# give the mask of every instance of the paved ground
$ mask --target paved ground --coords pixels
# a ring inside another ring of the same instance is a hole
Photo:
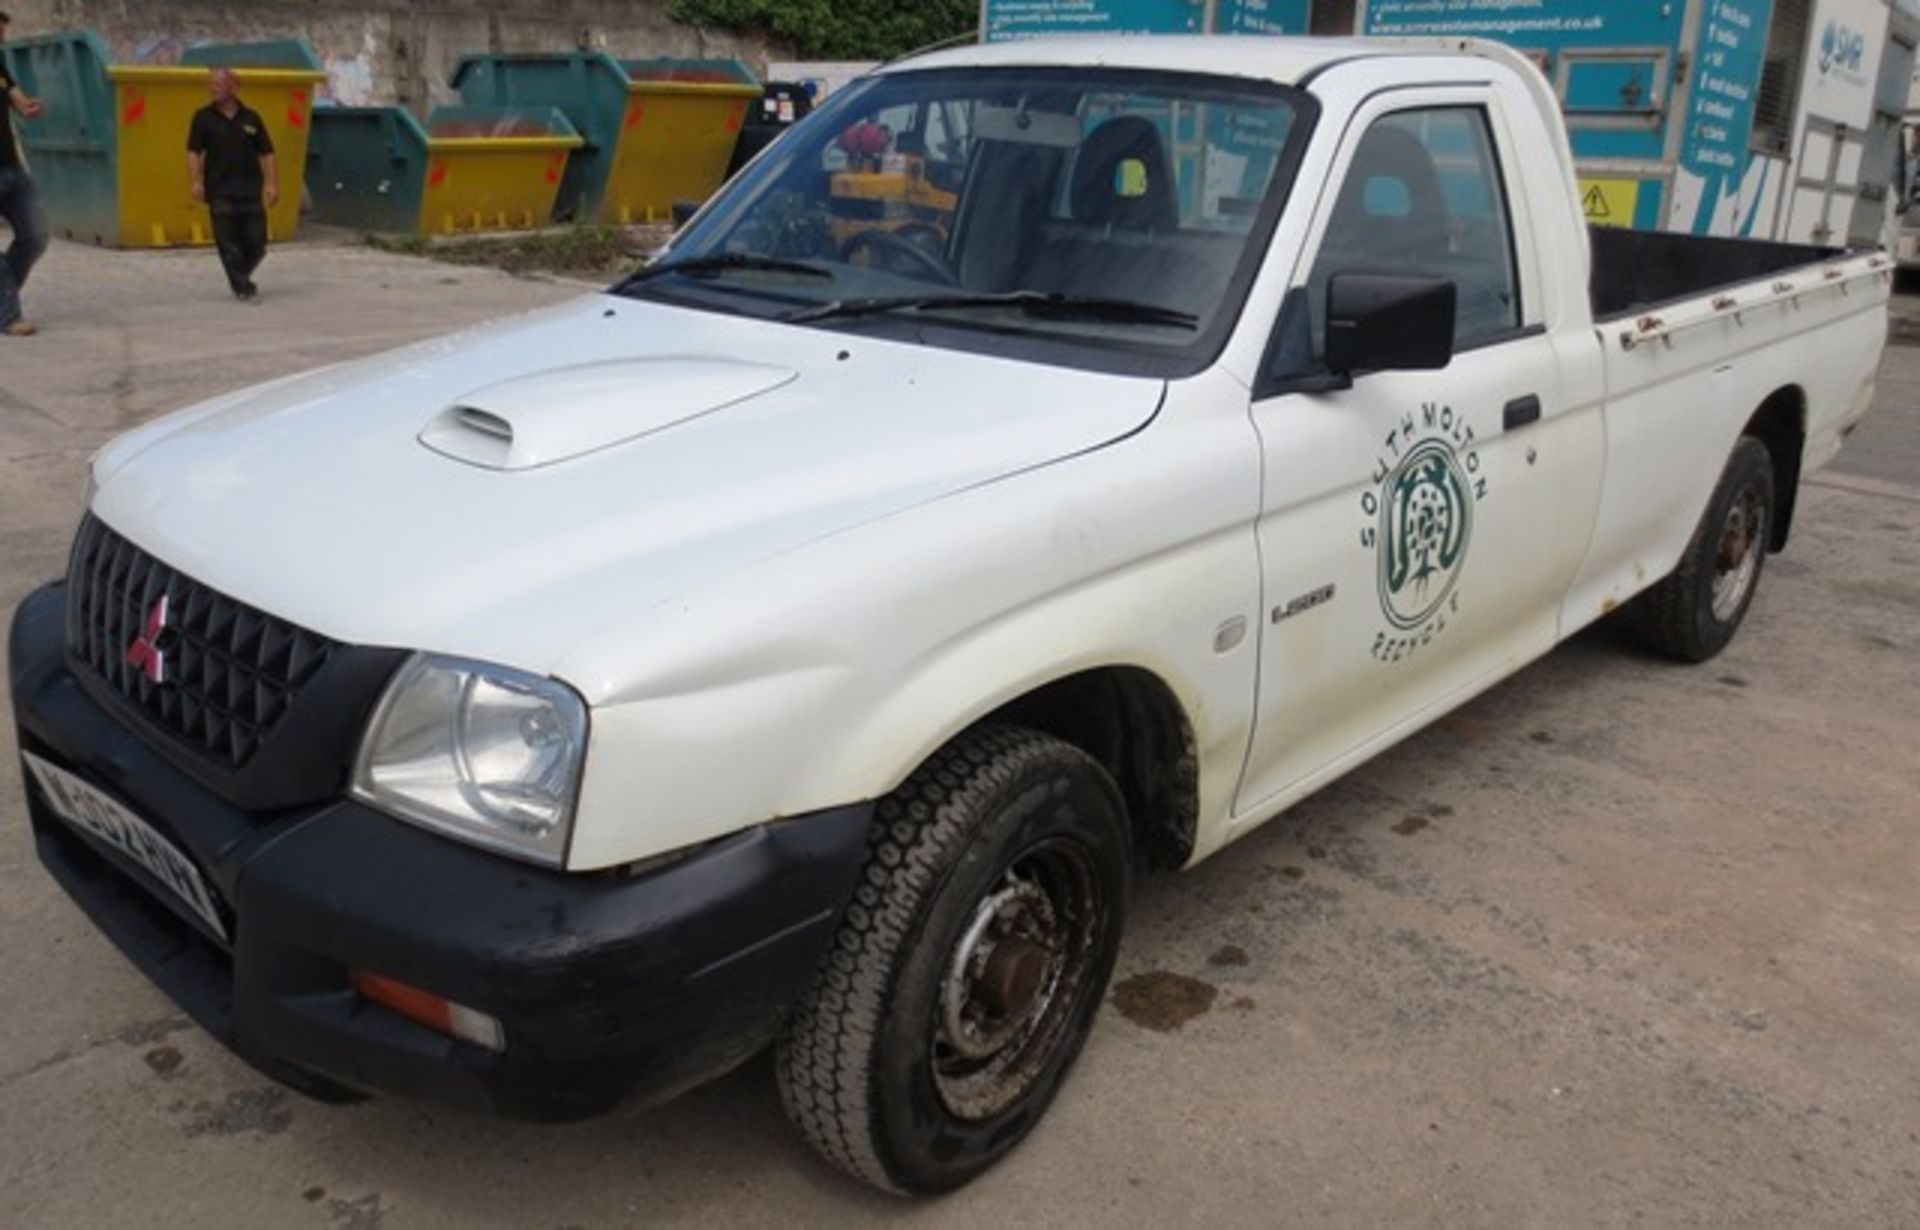
[[[1122,997],[1146,1025],[1110,1009],[1056,1111],[1023,1151],[983,1183],[944,1201],[909,1207],[864,1195],[815,1162],[784,1128],[763,1061],[672,1106],[563,1129],[505,1125],[386,1099],[339,1110],[285,1096],[204,1038],[99,939],[40,873],[24,836],[16,765],[0,755],[0,1226],[260,1225],[334,1227],[848,1224],[889,1217],[921,1224],[1915,1225],[1920,1219],[1920,756],[1913,751],[1920,676],[1920,349],[1890,353],[1878,413],[1843,472],[1806,493],[1795,548],[1773,561],[1748,629],[1722,660],[1692,671],[1648,661],[1606,630],[1591,633],[1190,875],[1147,882],[1122,958]],[[344,249],[300,248],[275,255],[260,308],[232,306],[209,256],[119,256],[59,246],[31,290],[45,338],[0,345],[0,605],[59,569],[78,506],[82,459],[107,435],[158,411],[235,384],[553,299],[567,288]]]

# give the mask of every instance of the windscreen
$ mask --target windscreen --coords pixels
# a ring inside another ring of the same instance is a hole
[[[1235,316],[1281,205],[1295,147],[1304,134],[1302,94],[1275,84],[1185,74],[1053,69],[902,72],[870,79],[837,96],[763,155],[678,239],[658,270],[628,292],[696,300],[702,306],[836,327],[894,329],[911,320],[913,341],[952,342],[952,331],[984,331],[1100,350],[1187,356],[1216,347]]]

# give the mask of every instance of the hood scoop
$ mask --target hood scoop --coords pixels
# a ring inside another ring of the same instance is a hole
[[[497,470],[529,470],[576,458],[674,427],[782,387],[797,378],[792,369],[707,357],[675,357],[613,361],[549,370],[486,386],[463,395],[431,419],[417,439],[428,449],[466,464]]]

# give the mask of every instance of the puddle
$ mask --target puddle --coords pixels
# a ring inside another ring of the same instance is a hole
[[[1166,971],[1153,971],[1130,977],[1115,985],[1112,992],[1113,1005],[1126,1019],[1148,1030],[1163,1033],[1175,1031],[1190,1021],[1210,1011],[1218,995],[1217,987],[1198,979]]]
[[[144,1063],[156,1074],[164,1077],[170,1075],[178,1069],[183,1062],[183,1055],[176,1047],[169,1045],[162,1045],[147,1051],[143,1056]]]

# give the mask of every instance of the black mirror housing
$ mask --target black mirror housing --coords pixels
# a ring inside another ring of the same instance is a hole
[[[702,206],[703,202],[686,200],[676,200],[671,207],[671,218],[673,226],[677,230],[683,228],[694,216]]]
[[[1446,368],[1452,359],[1457,310],[1457,289],[1451,280],[1424,276],[1342,272],[1331,277],[1327,293],[1324,367],[1336,376],[1350,377],[1356,373],[1393,370],[1436,370]]]

